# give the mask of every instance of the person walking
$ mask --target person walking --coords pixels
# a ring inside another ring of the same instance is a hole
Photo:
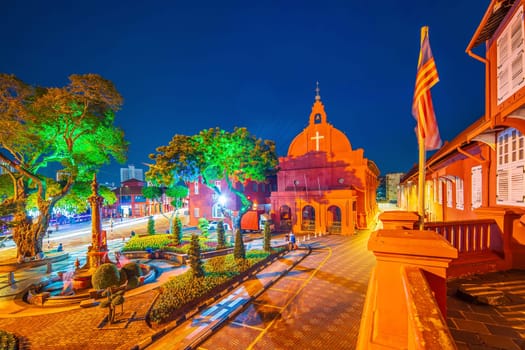
[[[293,232],[291,230],[289,237],[289,250],[293,250],[297,249],[296,240],[296,238]]]

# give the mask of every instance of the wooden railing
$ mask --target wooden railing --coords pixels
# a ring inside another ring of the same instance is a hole
[[[459,221],[451,222],[440,222],[424,223],[424,230],[431,230],[436,232],[443,236],[453,246],[457,249],[459,254],[491,252],[491,236],[497,223],[493,220],[487,219],[485,220]]]

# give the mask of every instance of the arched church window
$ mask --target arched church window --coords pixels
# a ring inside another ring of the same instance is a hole
[[[289,206],[285,205],[282,205],[280,209],[280,218],[283,219],[290,219],[291,217],[291,210]]]
[[[314,123],[316,124],[320,124],[322,120],[321,115],[320,113],[317,113],[314,118]]]

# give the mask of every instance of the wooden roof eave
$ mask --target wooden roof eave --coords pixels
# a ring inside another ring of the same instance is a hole
[[[493,135],[501,129],[492,129],[490,121],[485,120],[485,116],[482,116],[459,134],[451,141],[444,145],[425,162],[426,169],[433,171],[432,167],[434,167],[456,153],[460,153],[481,163],[486,161],[482,159],[479,159],[463,150],[467,146],[475,142],[481,142],[486,144],[493,149],[494,145],[483,135]],[[400,181],[402,184],[408,182],[417,178],[419,169],[417,163]]]
[[[473,57],[484,62],[487,60],[473,53],[472,50],[476,47],[492,38],[493,35],[500,25],[514,4],[515,0],[491,0],[491,1],[479,25],[466,49],[466,52]]]

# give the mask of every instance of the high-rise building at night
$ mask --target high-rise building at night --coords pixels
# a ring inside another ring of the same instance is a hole
[[[121,183],[130,179],[134,179],[142,181],[144,181],[143,170],[144,169],[138,169],[137,167],[136,169],[134,165],[128,165],[128,168],[122,168],[120,169],[120,173]]]

